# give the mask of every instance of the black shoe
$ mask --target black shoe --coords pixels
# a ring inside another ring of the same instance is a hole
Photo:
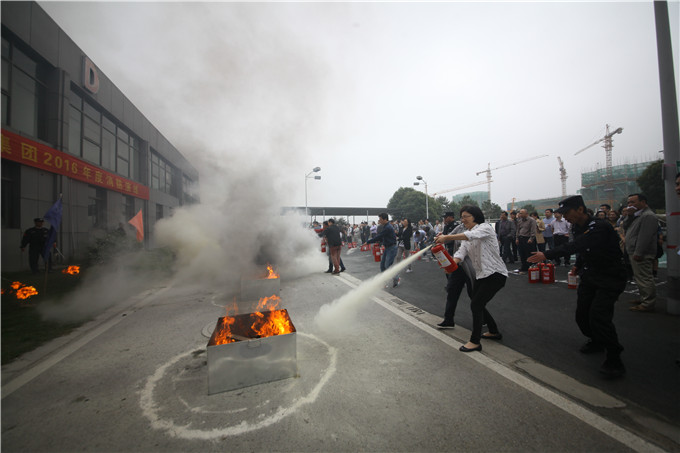
[[[325,271],[325,273],[332,273],[332,269],[328,269],[330,270]]]
[[[586,354],[590,354],[604,351],[604,346],[598,343],[593,342],[592,340],[589,340],[578,350],[582,353]]]
[[[602,375],[607,379],[613,379],[618,378],[623,376],[626,372],[625,367],[618,356],[614,357],[608,357],[602,365],[599,370]]]
[[[462,352],[466,352],[480,351],[482,350],[482,346],[481,343],[476,347],[472,348],[468,348],[463,345],[458,349]]]
[[[486,339],[498,341],[502,340],[503,337],[502,334],[498,333],[497,334],[483,335],[481,335],[481,338]]]
[[[343,268],[339,271],[342,272],[343,272],[347,269],[345,268]]]
[[[455,327],[455,326],[454,322],[450,322],[444,321],[436,325],[440,329],[451,329]]]

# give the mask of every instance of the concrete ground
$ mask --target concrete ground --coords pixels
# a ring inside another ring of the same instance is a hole
[[[378,270],[365,254],[355,253],[343,257],[349,270],[338,277],[321,273],[281,283],[281,299],[296,327],[298,373],[296,377],[212,395],[207,395],[207,339],[230,299],[226,295],[170,286],[153,288],[113,308],[68,337],[56,340],[2,369],[2,451],[411,451],[679,451],[677,432],[663,424],[643,424],[625,412],[633,410],[627,401],[588,385],[501,343],[484,343],[484,351],[466,354],[457,351],[469,334],[462,325],[443,333],[432,326],[440,320],[438,313],[428,312],[408,298],[406,277],[400,289],[376,292],[354,307],[351,322],[338,325],[340,333],[319,330],[313,321],[321,306],[353,290]],[[419,263],[421,278],[444,279],[439,269]],[[462,302],[459,312],[469,311]]]

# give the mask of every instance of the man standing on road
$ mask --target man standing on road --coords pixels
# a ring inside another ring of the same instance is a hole
[[[658,221],[655,215],[648,207],[646,197],[641,194],[631,194],[628,198],[628,215],[624,226],[625,234],[625,247],[633,272],[634,278],[640,294],[640,298],[630,310],[640,312],[650,312],[654,311],[656,299],[656,288],[653,273],[653,265],[656,258]]]
[[[589,340],[579,351],[587,354],[606,350],[606,359],[599,371],[607,378],[618,378],[626,372],[620,356],[624,348],[620,345],[613,321],[614,307],[616,300],[626,287],[626,277],[618,235],[608,221],[595,219],[589,214],[581,196],[572,196],[561,201],[559,209],[554,214],[564,214],[565,218],[573,225],[574,241],[566,243],[544,253],[536,252],[529,258],[529,262],[533,263],[568,255],[577,254],[576,262],[571,272],[580,274],[581,278],[577,293],[576,321],[581,331]]]
[[[528,215],[528,211],[522,208],[519,212],[519,217],[517,222],[516,241],[521,261],[521,267],[518,271],[520,275],[525,275],[530,267],[527,260],[531,252],[536,250],[536,240],[537,228],[536,221]]]
[[[44,220],[41,218],[34,218],[34,227],[27,229],[23,235],[20,247],[22,252],[23,252],[28,244],[29,248],[29,264],[32,272],[35,274],[39,272],[39,268],[38,261],[40,256],[43,255],[45,246],[48,238],[48,229],[43,227]],[[45,267],[49,267],[47,263]]]
[[[516,234],[515,227],[515,223],[509,220],[507,211],[503,211],[500,216],[500,220],[496,223],[495,228],[498,241],[500,245],[500,251],[501,257],[505,263],[514,263],[515,261],[512,254],[511,246],[511,242],[514,242]]]
[[[569,242],[569,232],[571,225],[559,211],[555,211],[555,219],[551,224],[553,233],[554,245],[557,248]],[[570,266],[570,255],[566,255],[564,258],[564,266]],[[560,266],[560,259],[558,256],[555,261],[556,265]]]
[[[368,240],[367,243],[382,242],[385,249],[381,259],[380,269],[382,273],[393,264],[397,251],[397,247],[396,234],[390,222],[389,222],[387,213],[380,213],[378,222],[382,228],[380,232],[374,237]],[[400,282],[400,278],[398,275],[393,278],[393,287],[399,286]]]
[[[332,274],[337,275],[341,272],[340,257],[342,242],[340,231],[336,225],[334,219],[328,219],[328,227],[324,230],[323,235],[326,239],[327,245],[329,248],[330,258],[334,268]]]
[[[545,217],[543,221],[545,227],[545,231],[543,232],[543,236],[545,240],[546,249],[554,249],[555,245],[553,236],[552,223],[555,219],[553,215],[553,209],[548,208],[544,211]]]

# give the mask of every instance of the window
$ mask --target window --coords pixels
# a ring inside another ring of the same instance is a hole
[[[1,192],[2,228],[21,228],[20,221],[19,203],[20,183],[20,171],[19,164],[6,160],[2,160],[2,183]]]
[[[156,221],[157,221],[163,218],[163,206],[159,204],[156,204]]]
[[[129,179],[139,181],[139,140],[117,124],[104,113],[100,111],[72,89],[70,96],[71,107],[69,129],[69,152]]]
[[[91,227],[106,228],[106,190],[95,186],[88,186],[88,217]]]
[[[182,175],[182,190],[185,202],[189,204],[196,203],[198,199],[194,196],[196,189],[194,186],[194,182],[189,178],[185,175]]]
[[[130,196],[122,195],[123,199],[123,208],[122,212],[126,220],[132,219],[135,215],[135,204],[134,197]]]
[[[151,151],[151,187],[171,195],[175,195],[173,180],[174,169],[171,164],[161,157],[153,148]]]
[[[2,42],[2,123],[26,134],[47,141],[47,73],[50,69],[47,65],[37,61],[21,50],[8,40],[3,37]]]

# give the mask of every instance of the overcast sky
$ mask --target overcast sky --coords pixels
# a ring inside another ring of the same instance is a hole
[[[562,195],[557,155],[562,158],[569,176],[566,187],[571,195],[580,188],[580,173],[604,166],[605,153],[599,144],[574,157],[575,152],[604,136],[606,123],[624,132],[614,137],[614,164],[645,161],[661,157],[662,139],[654,14],[652,2],[555,3],[539,2],[363,3],[162,3],[40,2],[43,8],[142,112],[202,173],[202,191],[211,190],[213,162],[252,169],[265,160],[278,171],[254,175],[242,190],[257,186],[259,177],[281,179],[277,195],[282,205],[305,205],[305,174],[320,165],[321,181],[308,180],[308,206],[384,206],[399,187],[411,187],[419,174],[427,181],[429,194],[484,180],[477,172],[545,154],[549,156],[493,171],[492,201],[504,207],[514,197],[520,200]],[[674,52],[678,56],[679,2],[670,2]],[[482,185],[446,195],[487,188]]]

